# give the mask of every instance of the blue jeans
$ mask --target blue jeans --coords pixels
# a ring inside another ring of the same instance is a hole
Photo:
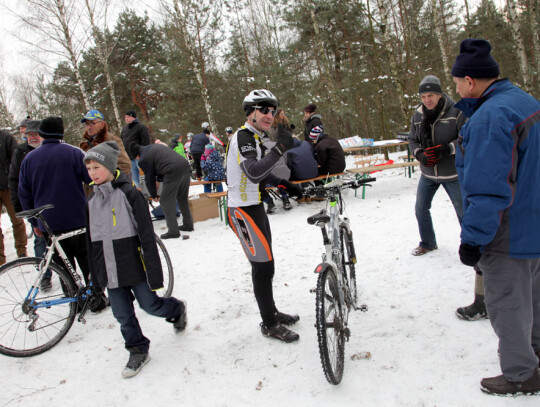
[[[133,159],[132,161],[131,159],[131,168],[133,181],[136,187],[139,188],[140,188],[140,176],[138,164],[138,160],[137,159]]]
[[[216,192],[223,192],[223,187],[221,183],[217,184],[205,184],[204,187],[204,192],[207,193],[211,193],[213,188],[215,191]],[[205,181],[208,181],[208,177],[207,178],[206,176]]]
[[[427,249],[431,249],[436,248],[437,244],[434,230],[430,211],[433,198],[439,187],[442,185],[446,191],[454,207],[457,216],[460,223],[463,216],[463,205],[460,187],[458,180],[442,182],[432,180],[424,176],[421,176],[418,186],[416,200],[415,211],[418,224],[421,241],[420,246]]]
[[[181,302],[174,297],[166,298],[158,297],[156,293],[150,289],[146,281],[134,285],[112,289],[108,289],[108,295],[114,316],[120,324],[121,328],[121,332],[124,338],[126,349],[133,353],[147,353],[149,348],[150,340],[146,338],[143,334],[135,313],[133,302],[136,298],[142,309],[151,315],[159,317],[172,319],[180,315],[182,308]]]

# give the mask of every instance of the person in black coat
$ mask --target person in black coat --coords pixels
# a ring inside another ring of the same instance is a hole
[[[163,144],[153,144],[141,147],[137,152],[140,156],[139,161],[139,166],[143,170],[145,177],[145,183],[151,196],[155,202],[159,201],[165,217],[168,231],[160,236],[163,239],[177,238],[180,237],[180,230],[185,231],[193,231],[193,221],[190,209],[188,203],[188,197],[190,182],[191,168],[189,162],[183,157]],[[177,201],[181,212],[183,220],[183,226],[178,226],[176,218],[176,203]],[[163,181],[161,196],[158,198],[156,184],[157,181]]]
[[[26,247],[27,243],[26,228],[23,220],[16,217],[14,208],[10,197],[10,193],[8,183],[8,178],[11,162],[17,143],[14,137],[5,131],[0,130],[0,210],[5,207],[12,223],[15,242],[15,247],[18,257],[26,256]],[[6,259],[4,249],[4,236],[0,227],[0,265],[6,263]]]
[[[310,133],[310,137],[314,145],[314,150],[317,161],[319,165],[319,175],[338,174],[343,172],[346,166],[345,155],[343,149],[337,140],[328,136],[327,134],[324,134],[322,126],[315,126]]]
[[[193,137],[190,147],[190,153],[194,161],[196,169],[197,178],[202,179],[201,158],[205,150],[205,146],[211,142],[209,136],[211,132],[210,126],[208,122],[204,122],[201,126],[203,131]]]
[[[137,120],[136,112],[132,110],[128,110],[125,114],[124,119],[127,125],[122,129],[121,138],[128,156],[131,161],[131,168],[133,181],[138,189],[140,187],[140,183],[138,163],[138,153],[140,146],[146,146],[150,144],[150,136],[148,128]]]

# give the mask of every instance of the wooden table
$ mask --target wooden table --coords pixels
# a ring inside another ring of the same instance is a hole
[[[384,140],[376,141],[370,146],[351,147],[351,148],[344,149],[344,153],[351,153],[360,151],[364,151],[369,153],[373,150],[383,151],[386,160],[390,159],[389,158],[388,151],[389,148],[396,147],[407,146],[408,157],[408,161],[410,161],[410,151],[408,147],[410,143],[397,139],[390,140]]]

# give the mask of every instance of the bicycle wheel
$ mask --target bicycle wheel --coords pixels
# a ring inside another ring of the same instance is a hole
[[[162,289],[156,291],[158,296],[166,298],[171,296],[173,291],[174,283],[174,275],[172,263],[170,259],[169,255],[164,244],[160,238],[156,234],[155,236],[161,263],[163,271],[164,285]]]
[[[338,284],[336,277],[332,269],[328,268],[319,275],[316,292],[316,324],[319,349],[323,370],[328,381],[334,385],[339,384],[342,378],[344,366],[345,326],[343,319],[343,315],[339,301]]]
[[[41,259],[34,257],[16,259],[0,267],[0,353],[8,356],[19,357],[27,357],[43,353],[54,346],[67,334],[75,319],[77,307],[75,301],[62,304],[52,304],[47,307],[33,308],[25,299],[33,288],[32,285],[37,276]],[[52,273],[51,281],[52,285],[51,289],[46,292],[40,290],[35,297],[33,304],[41,305],[48,300],[52,302],[76,296],[76,287],[72,276],[56,264],[51,263],[48,268]]]
[[[344,272],[348,279],[348,285],[351,298],[353,304],[351,304],[353,309],[355,309],[358,298],[357,285],[356,280],[355,265],[357,261],[355,252],[352,230],[349,235],[344,227],[340,232],[340,244],[342,256],[342,264],[344,268]]]

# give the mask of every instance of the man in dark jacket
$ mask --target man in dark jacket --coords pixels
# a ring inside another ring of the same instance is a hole
[[[131,161],[131,169],[133,181],[136,187],[140,189],[140,183],[138,163],[138,153],[140,146],[146,146],[150,144],[150,136],[148,128],[138,121],[136,113],[134,110],[128,110],[125,114],[124,119],[127,125],[122,129],[121,136],[122,141],[128,156]]]
[[[16,140],[7,132],[0,130],[0,210],[5,207],[11,220],[14,235],[16,252],[19,257],[26,256],[26,250],[27,240],[25,224],[23,220],[16,217],[16,212],[11,201],[8,180],[12,157],[17,145]],[[3,235],[0,227],[0,265],[6,263]]]
[[[18,145],[14,151],[11,163],[9,175],[9,184],[10,196],[16,213],[24,210],[20,202],[18,191],[19,178],[22,162],[27,154],[40,146],[43,140],[39,135],[38,130],[39,125],[41,122],[37,120],[29,120],[25,129],[25,135],[26,141],[23,143]],[[34,235],[34,252],[36,257],[41,257],[46,249],[46,242],[43,236]],[[48,275],[48,281],[45,277],[41,283],[41,290],[47,290],[50,286],[50,272]]]
[[[84,153],[78,148],[61,141],[64,135],[63,119],[59,117],[48,117],[42,121],[38,128],[39,135],[44,139],[40,147],[28,153],[21,166],[19,185],[19,199],[24,210],[32,209],[52,203],[55,207],[42,213],[55,235],[85,227],[86,223],[85,209],[86,205],[86,198],[83,188],[83,183],[89,184],[91,180],[83,161]],[[87,284],[90,280],[86,246],[86,233],[66,239],[62,240],[62,246],[70,262],[75,266],[75,257]],[[41,237],[46,230],[41,223],[34,220],[30,220],[36,234]],[[56,253],[52,259],[59,265],[63,265],[62,261]]]
[[[287,151],[287,166],[290,168],[291,172],[290,180],[294,180],[294,181],[310,179],[318,176],[318,164],[314,155],[313,149],[307,141],[301,141],[294,137],[294,147]]]
[[[312,129],[309,136],[314,144],[314,153],[319,166],[318,175],[338,174],[343,172],[346,166],[345,155],[343,149],[337,140],[324,134],[322,124],[321,126],[317,126]]]
[[[193,137],[190,147],[190,153],[194,161],[196,169],[197,178],[200,179],[202,178],[202,172],[200,164],[202,155],[203,155],[206,145],[210,143],[210,139],[209,136],[211,132],[210,126],[208,122],[205,122],[201,125],[203,132],[198,134]]]
[[[168,229],[167,233],[161,235],[161,239],[178,238],[180,235],[180,231],[193,231],[193,221],[188,202],[188,198],[190,182],[191,168],[188,161],[183,157],[163,144],[150,144],[152,145],[142,147],[135,153],[140,154],[139,164],[144,173],[146,185],[150,195],[156,202],[159,201],[165,217]],[[178,204],[183,220],[183,226],[178,226],[176,218],[176,201]],[[156,184],[157,181],[163,181],[161,195],[158,199]]]
[[[459,132],[465,121],[463,114],[454,107],[455,102],[447,95],[442,92],[439,79],[431,74],[423,78],[419,86],[419,94],[422,101],[413,115],[408,139],[410,150],[419,162],[422,174],[418,186],[415,209],[421,241],[411,254],[415,256],[420,256],[438,248],[430,212],[432,200],[438,188],[442,185],[450,198],[459,221],[461,220],[463,213],[461,193],[455,165],[455,146]]]
[[[316,112],[317,106],[313,103],[309,103],[304,109],[304,116],[303,120],[305,125],[304,130],[304,139],[311,144],[313,144],[313,140],[310,137],[310,133],[313,128],[317,126],[323,126],[322,121],[321,122],[322,117]]]

